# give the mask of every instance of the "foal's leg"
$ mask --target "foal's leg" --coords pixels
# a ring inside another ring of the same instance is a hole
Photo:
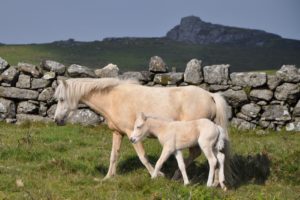
[[[185,166],[183,158],[182,151],[178,150],[175,152],[175,156],[177,160],[179,168],[182,174],[184,182],[184,186],[185,185],[189,184],[188,176],[187,175]]]
[[[169,156],[174,152],[170,150],[169,147],[164,146],[160,157],[155,166],[154,172],[153,173],[151,177],[152,179],[157,177],[158,173],[160,170],[163,164],[169,157]]]
[[[104,179],[104,180],[109,178],[115,175],[116,173],[116,165],[119,154],[119,151],[120,149],[123,136],[118,132],[114,131],[113,133],[112,148],[111,154],[110,157],[110,163],[108,172]]]
[[[225,154],[221,152],[218,152],[217,154],[217,158],[219,163],[220,168],[219,166],[219,182],[221,186],[221,187],[225,192],[227,189],[227,188],[224,183],[225,181],[224,168],[225,158],[226,160],[225,155]]]
[[[190,147],[189,150],[189,157],[184,161],[186,166],[187,169],[188,167],[195,159],[201,155],[201,148],[200,150],[199,146],[194,146],[196,147]],[[181,175],[179,169],[177,169],[174,174],[172,178],[172,179],[176,180],[180,178]]]
[[[153,168],[149,161],[145,151],[142,143],[140,142],[133,144],[133,146],[139,158],[142,163],[147,169],[150,174],[151,176],[152,174],[154,169]]]
[[[201,147],[203,152],[208,160],[209,164],[209,174],[207,184],[208,187],[211,187],[213,183],[214,173],[215,169],[217,165],[217,159],[214,154],[212,147],[213,146],[207,145],[202,145]]]

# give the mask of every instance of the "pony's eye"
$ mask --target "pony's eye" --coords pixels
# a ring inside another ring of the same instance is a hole
[[[62,98],[60,98],[59,101],[62,102],[65,100]]]

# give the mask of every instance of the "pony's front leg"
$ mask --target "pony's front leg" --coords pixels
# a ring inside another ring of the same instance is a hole
[[[104,180],[109,178],[115,175],[116,173],[116,166],[119,154],[120,149],[123,136],[119,132],[113,131],[112,149],[110,157],[110,163],[108,172],[104,179]]]
[[[172,151],[167,147],[164,147],[162,151],[161,155],[155,166],[154,172],[153,172],[151,177],[152,179],[157,177],[158,173],[162,167],[163,163],[169,158],[169,156],[174,152]]]
[[[133,146],[139,158],[142,163],[147,169],[150,174],[151,176],[152,174],[154,169],[153,168],[149,161],[145,151],[142,143],[140,142],[133,144]],[[159,174],[163,176],[163,173],[159,173]]]

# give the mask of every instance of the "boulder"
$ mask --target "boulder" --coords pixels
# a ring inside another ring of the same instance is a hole
[[[227,85],[209,85],[209,91],[214,92],[222,91],[226,90],[231,86]]]
[[[22,89],[11,87],[1,87],[0,85],[0,97],[14,98],[19,99],[33,99],[33,100],[38,98],[39,93],[36,91],[26,89]]]
[[[289,131],[295,131],[299,132],[300,130],[300,122],[291,122],[286,125],[286,130]]]
[[[8,62],[2,58],[0,56],[0,73],[7,69],[9,66]]]
[[[50,103],[55,100],[53,99],[54,93],[54,89],[51,87],[47,87],[49,88],[45,88],[39,95],[38,100],[41,101],[48,102],[46,103]]]
[[[295,65],[283,65],[280,70],[279,69],[276,73],[276,76],[281,80],[285,82],[296,83],[300,82],[300,75],[299,71]]]
[[[114,77],[118,77],[119,73],[119,68],[115,65],[111,63],[101,69],[97,69],[94,71],[97,77],[102,78]]]
[[[247,95],[244,90],[239,90],[235,91],[235,90],[230,89],[228,90],[227,90],[222,93],[225,98],[230,105],[234,107],[239,107],[246,103],[248,100]]]
[[[271,90],[265,89],[255,89],[251,90],[251,91],[249,95],[251,100],[258,101],[262,100],[269,101],[271,100],[273,96],[273,92]]]
[[[256,126],[255,124],[239,118],[233,118],[231,121],[231,125],[239,129],[244,130],[254,129]]]
[[[18,123],[22,123],[28,121],[35,122],[39,122],[48,123],[53,121],[50,118],[37,115],[29,114],[17,114],[16,117]]]
[[[119,76],[120,79],[132,79],[137,80],[143,82],[148,82],[153,80],[154,74],[152,72],[146,71],[137,72],[131,71],[133,72],[126,72]]]
[[[55,72],[45,72],[42,78],[42,79],[47,80],[51,80],[55,79],[56,75]]]
[[[23,101],[19,103],[17,109],[17,113],[20,114],[20,113],[27,114],[33,114],[38,113],[39,107],[35,104],[27,101]]]
[[[281,83],[281,80],[275,75],[267,75],[267,84],[269,88],[269,89],[273,90],[277,88],[276,87]]]
[[[165,85],[175,85],[180,84],[183,80],[183,73],[177,72],[168,72],[170,73],[156,74],[154,77],[154,82],[158,84]]]
[[[49,80],[43,79],[33,78],[32,80],[31,87],[32,89],[36,89],[48,87],[51,83],[51,81]]]
[[[55,72],[57,74],[61,75],[65,73],[66,69],[66,67],[62,64],[58,62],[50,60],[47,60],[43,61],[41,65],[42,65],[43,69],[46,69],[44,70]]]
[[[253,103],[249,103],[251,104],[246,104],[241,107],[241,111],[243,114],[252,118],[256,118],[260,112],[261,111],[261,107],[260,106]]]
[[[287,106],[277,105],[269,105],[264,107],[264,111],[262,115],[261,116],[261,120],[266,121],[287,121],[291,120],[291,116],[289,112],[289,110]]]
[[[94,77],[92,78],[96,77],[96,76],[93,70],[85,66],[78,65],[76,64],[72,64],[67,70],[68,75],[71,77]]]
[[[14,118],[16,115],[16,107],[15,103],[11,100],[3,99],[5,98],[0,98],[0,120],[4,120],[6,118]]]
[[[277,87],[275,91],[274,95],[277,100],[286,101],[291,104],[297,103],[298,99],[299,101],[300,93],[300,86],[299,84],[287,83],[283,83],[283,84]]]
[[[149,71],[156,73],[161,73],[168,72],[168,69],[165,63],[161,57],[157,56],[154,56],[150,58],[149,67]]]
[[[2,81],[3,81],[7,83],[13,84],[17,81],[18,75],[19,73],[15,67],[12,66],[10,67],[4,71],[1,75],[2,79],[1,77]]]
[[[204,78],[204,80],[205,82],[210,84],[225,85],[228,83],[229,77],[229,69],[230,65],[229,65],[221,64],[223,65],[218,65],[206,66],[203,68]]]
[[[300,99],[297,104],[295,106],[293,112],[293,116],[296,117],[300,117]]]
[[[267,77],[266,73],[262,72],[249,72],[245,73],[231,73],[230,76],[233,86],[234,85],[245,87],[248,86],[253,87],[257,87],[265,85],[267,81]]]
[[[85,125],[97,125],[104,120],[103,119],[103,118],[98,115],[94,112],[89,109],[79,109],[75,111],[74,112],[70,117],[69,115],[68,122],[69,122],[73,124],[78,123]]]
[[[202,60],[192,59],[187,64],[184,74],[184,82],[191,84],[199,84],[203,81],[203,77],[201,64]]]
[[[25,74],[32,76],[36,78],[40,77],[42,75],[41,70],[42,69],[40,69],[35,65],[30,64],[21,62],[19,62],[18,65],[18,69],[19,71],[24,73]]]
[[[27,75],[21,74],[20,76],[19,74],[18,82],[17,80],[16,87],[21,88],[30,88],[31,86],[31,77]]]

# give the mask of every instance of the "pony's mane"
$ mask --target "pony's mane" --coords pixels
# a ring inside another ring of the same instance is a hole
[[[58,99],[62,97],[67,101],[70,106],[74,109],[76,108],[80,99],[88,94],[93,91],[108,92],[114,88],[115,87],[122,84],[138,84],[138,81],[130,79],[126,80],[121,80],[117,78],[103,78],[99,79],[87,78],[72,78],[74,79],[69,79],[65,81],[65,84],[62,83],[58,85],[54,95],[55,98]]]

